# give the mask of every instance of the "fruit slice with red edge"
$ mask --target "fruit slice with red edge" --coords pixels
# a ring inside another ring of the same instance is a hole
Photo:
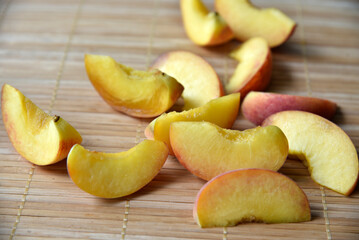
[[[207,122],[173,122],[170,127],[170,136],[171,146],[178,161],[193,174],[205,180],[209,180],[218,175],[231,170],[247,168],[262,168],[276,171],[279,170],[286,160],[288,153],[288,142],[282,131],[277,126],[259,127],[242,131],[225,129],[221,128],[214,124]]]
[[[185,87],[182,95],[184,102],[183,110],[187,110],[201,106],[214,99],[224,95],[222,83],[211,65],[201,57],[190,52],[184,51],[171,51],[173,52],[168,52],[160,56],[151,67],[157,69],[173,77]]]
[[[242,112],[246,119],[259,126],[266,118],[275,113],[288,110],[297,110],[309,112],[319,115],[328,119],[330,119],[334,116],[337,107],[335,103],[327,100],[318,98],[292,95],[263,92],[258,92],[252,91],[245,97],[242,106]]]
[[[94,87],[103,99],[114,109],[134,117],[141,117],[145,118],[158,116],[173,106],[173,105],[181,95],[184,87],[171,77],[158,70],[142,71],[135,70],[131,68],[116,62],[112,57],[105,56],[85,54],[85,66],[89,78]]]
[[[219,13],[226,21],[232,30],[236,38],[241,41],[245,41],[253,37],[261,37],[267,40],[270,47],[275,47],[280,45],[286,41],[293,33],[296,27],[296,23],[282,12],[275,8],[260,9],[256,7],[248,0],[216,0],[215,3],[216,8]]]
[[[315,114],[301,111],[283,111],[272,115],[263,122],[262,126],[274,125],[279,127],[283,131],[287,138],[289,143],[289,155],[293,155],[302,160],[305,166],[307,166],[313,180],[319,184],[344,195],[349,195],[355,188],[358,178],[359,167],[357,151],[351,140],[343,130],[333,123],[326,119]]]
[[[50,116],[34,104],[30,99],[25,96],[18,90],[8,84],[4,84],[2,88],[2,114],[5,127],[9,137],[14,147],[19,154],[29,161],[37,165],[47,165],[55,163],[65,159],[72,146],[82,142],[82,137],[73,127],[62,118],[58,116]]]
[[[230,56],[235,59],[239,61],[239,63],[229,81],[225,85],[226,93],[240,92],[242,99],[246,96],[248,92],[256,90],[263,90],[269,85],[271,76],[272,68],[272,60],[271,51],[266,41],[262,38],[257,37],[249,40],[244,43],[238,48],[231,52]]]
[[[224,20],[218,13],[214,12],[209,12],[208,10],[201,0],[181,0],[180,3],[183,23],[187,34],[190,39],[196,44],[203,46],[210,46],[222,44],[231,40],[234,36],[231,30],[227,24]]]
[[[214,178],[205,184],[198,193],[193,211],[194,218],[201,228],[216,227],[227,227],[236,225],[240,223],[255,222],[276,223],[302,222],[311,220],[310,208],[308,200],[305,194],[297,184],[289,178],[279,173],[270,170],[260,169],[244,169],[227,172]]]

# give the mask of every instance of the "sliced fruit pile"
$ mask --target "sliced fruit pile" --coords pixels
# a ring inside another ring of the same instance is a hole
[[[15,148],[24,158],[37,165],[53,164],[67,157],[67,168],[70,177],[79,188],[95,196],[106,198],[122,197],[134,193],[146,185],[159,173],[169,154],[175,155],[179,162],[192,173],[200,178],[208,181],[198,193],[193,212],[195,220],[202,227],[218,227],[231,226],[244,222],[259,222],[272,223],[309,221],[311,217],[307,196],[293,180],[277,172],[283,165],[288,155],[297,157],[307,166],[313,180],[319,184],[344,195],[349,195],[355,188],[359,174],[358,156],[353,143],[343,130],[328,120],[335,114],[336,104],[327,100],[309,97],[259,92],[265,89],[270,81],[272,66],[271,47],[281,45],[293,32],[297,24],[277,9],[257,9],[247,0],[216,0],[215,4],[219,13],[209,12],[200,0],[180,0],[184,25],[189,37],[197,44],[203,46],[223,44],[234,37],[245,42],[230,55],[240,63],[224,88],[214,68],[202,58],[192,53],[184,51],[173,51],[161,55],[148,71],[138,71],[117,62],[109,56],[85,54],[85,66],[89,79],[100,96],[115,110],[134,117],[147,118],[157,117],[145,129],[147,139],[125,152],[115,153],[92,152],[81,146],[82,139],[79,133],[61,117],[48,115],[12,86],[5,84],[2,90],[2,111],[5,127]],[[243,99],[242,110],[244,116],[258,127],[241,131],[231,129],[238,116],[241,98]],[[179,111],[171,111],[181,96],[185,102]]]

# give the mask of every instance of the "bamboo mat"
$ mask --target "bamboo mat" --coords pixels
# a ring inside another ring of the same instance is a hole
[[[178,0],[172,0],[0,0],[0,84],[9,83],[19,89],[44,110],[61,116],[73,125],[83,136],[83,145],[91,150],[114,152],[127,150],[144,139],[143,131],[150,120],[132,118],[114,111],[101,99],[88,80],[84,69],[83,58],[85,53],[109,55],[124,64],[143,70],[161,53],[172,50],[188,50],[200,55],[212,64],[222,80],[226,81],[238,63],[227,56],[229,52],[239,44],[235,40],[221,47],[203,48],[194,45],[186,36],[182,26]],[[293,179],[303,188],[309,199],[312,212],[312,221],[298,224],[244,224],[229,228],[200,229],[193,220],[192,209],[196,194],[205,182],[189,173],[171,156],[157,177],[143,189],[132,195],[119,199],[107,200],[94,197],[82,191],[73,184],[67,173],[65,161],[46,167],[35,166],[20,157],[11,145],[2,123],[0,129],[0,239],[229,239],[359,239],[359,193],[358,186],[350,197],[345,197],[315,184],[311,179],[306,168],[298,161],[288,160],[280,171]],[[325,98],[337,102],[339,109],[333,121],[348,133],[358,150],[359,140],[359,2],[355,0],[254,0],[255,4],[264,7],[277,7],[286,13],[298,23],[298,29],[288,42],[274,50],[274,65],[272,81],[268,91]],[[253,126],[240,114],[233,128],[242,130]],[[206,1],[210,7],[213,1]]]

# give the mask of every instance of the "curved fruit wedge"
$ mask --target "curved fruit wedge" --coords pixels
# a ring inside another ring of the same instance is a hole
[[[240,102],[240,94],[236,93],[215,99],[209,102],[203,106],[186,111],[180,112],[172,112],[165,114],[163,114],[154,120],[155,121],[154,125],[153,132],[154,139],[161,141],[167,144],[171,155],[173,152],[170,143],[169,132],[171,123],[179,121],[205,121],[213,123],[221,127],[226,128],[231,128],[238,114],[238,110]]]
[[[358,156],[354,144],[343,130],[333,123],[317,115],[311,113],[299,111],[284,111],[272,115],[263,122],[263,126],[272,125],[276,125],[283,131],[287,138],[289,143],[289,154],[294,155],[301,159],[308,168],[313,180],[319,184],[329,188],[341,194],[348,195],[354,190],[358,177],[359,168],[358,165]]]
[[[195,43],[199,45],[204,46],[218,45],[226,42],[233,39],[234,35],[229,27],[222,17],[217,13],[213,12],[209,12],[205,5],[203,4],[201,0],[181,0],[180,2],[183,22],[186,31],[189,38]]]
[[[69,175],[75,184],[81,189],[95,196],[106,198],[115,198],[128,195],[137,191],[150,182],[158,173],[167,159],[168,154],[168,150],[164,143],[159,141],[145,140],[126,152],[114,153],[95,152],[84,149],[81,145],[75,145],[70,152],[67,161],[67,167]]]
[[[263,90],[269,85],[272,69],[272,58],[270,49],[266,41],[262,38],[257,37],[249,40],[244,43],[238,48],[229,55],[240,62],[225,87],[227,93],[240,92],[242,99],[246,96],[248,92],[256,90]]]
[[[242,110],[243,114],[248,120],[257,125],[260,125],[266,118],[275,113],[287,110],[297,110],[309,112],[319,115],[328,119],[331,119],[334,115],[336,111],[336,103],[327,100],[311,97],[289,95],[263,92],[256,92],[252,91],[244,99],[242,106]]]
[[[63,119],[57,116],[51,116],[46,113],[35,105],[31,100],[26,97],[18,90],[8,84],[4,84],[2,88],[2,114],[5,127],[12,143],[17,152],[29,161],[37,165],[47,165],[55,163],[65,158],[73,145],[77,143],[81,143],[82,139],[79,133],[68,123]]]
[[[296,26],[295,22],[279,10],[274,8],[260,9],[253,6],[249,0],[216,0],[215,5],[217,10],[226,21],[232,30],[236,38],[241,41],[245,41],[253,37],[261,37],[267,40],[270,47],[278,46],[285,42],[290,37],[294,31]]]
[[[282,131],[277,126],[259,127],[242,131],[224,129],[208,122],[176,122],[171,124],[170,131],[170,140],[173,151],[180,163],[195,175],[205,180],[209,180],[218,175],[231,170],[247,168],[262,168],[277,171],[284,163],[288,154],[288,142]]]
[[[289,178],[279,173],[270,170],[258,169],[243,169],[228,172],[214,178],[202,187],[197,196],[193,212],[195,219],[200,226],[204,228],[209,227],[222,227],[233,226],[239,223],[252,222],[277,223],[310,221],[311,217],[309,204],[305,194],[296,183]]]
[[[193,108],[201,106],[205,104],[209,101],[223,95],[223,87],[216,73],[210,64],[208,63],[202,58],[192,53],[184,51],[174,51],[163,54],[159,57],[152,66],[152,68],[156,68],[165,73],[173,77],[184,86],[184,90],[182,94],[184,101],[184,105],[183,109],[187,110]]]
[[[107,56],[93,55],[85,54],[85,65],[87,72],[89,78],[95,88],[104,100],[112,107],[116,110],[131,116],[145,118],[158,116],[170,108],[182,94],[183,86],[173,78],[157,70],[145,71],[138,71],[118,63],[112,58]]]

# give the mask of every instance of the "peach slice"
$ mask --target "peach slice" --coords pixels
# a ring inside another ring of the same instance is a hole
[[[260,169],[241,169],[227,172],[214,178],[202,187],[197,196],[193,212],[195,220],[202,228],[213,227],[225,227],[237,225],[238,223],[255,222],[276,223],[299,222],[309,221],[311,218],[310,207],[306,195],[294,181],[287,177],[279,173],[270,170]]]
[[[289,143],[289,154],[298,157],[308,168],[312,178],[317,183],[344,195],[349,195],[355,187],[358,177],[359,166],[358,165],[358,156],[354,145],[346,133],[336,125],[326,119],[311,113],[300,111],[283,111],[272,115],[263,122],[263,126],[272,125],[276,125],[283,131],[287,138]]]
[[[242,110],[243,114],[248,120],[257,125],[259,125],[268,117],[273,114],[281,111],[290,110],[297,110],[309,112],[317,114],[330,120],[334,115],[336,111],[336,103],[323,99],[311,97],[289,95],[272,93],[258,92],[253,91],[248,94],[244,99],[242,106]]]
[[[153,129],[153,133],[154,139],[165,142],[169,149],[170,154],[174,154],[173,153],[170,143],[169,131],[171,123],[179,121],[207,121],[215,124],[221,127],[227,128],[231,128],[238,114],[238,110],[240,102],[240,94],[238,93],[225,96],[212,100],[203,106],[186,111],[180,112],[172,112],[163,114],[154,120],[155,121]]]
[[[65,158],[73,145],[77,143],[81,143],[82,139],[79,133],[68,123],[62,118],[58,116],[50,116],[34,104],[31,100],[26,97],[17,89],[5,83],[2,88],[2,114],[5,127],[13,146],[19,154],[29,161],[37,165],[47,165],[55,163]]]
[[[234,38],[233,33],[224,20],[218,13],[214,12],[209,12],[205,5],[203,4],[201,0],[181,0],[180,3],[182,15],[183,23],[187,34],[190,39],[195,43],[202,46],[207,46],[218,45],[227,42]]]
[[[119,64],[112,58],[108,56],[93,55],[85,54],[85,65],[87,72],[89,78],[95,88],[104,100],[112,107],[116,110],[131,116],[145,118],[158,116],[170,108],[182,94],[183,86],[173,78],[157,70],[152,70],[147,72],[134,70],[132,68]]]
[[[118,153],[107,153],[90,151],[85,149],[80,145],[75,145],[71,150],[68,156],[67,165],[68,173],[75,184],[84,191],[96,196],[104,198],[116,198],[126,196],[139,190],[151,181],[158,173],[167,159],[168,154],[168,150],[163,142],[150,140],[145,140],[127,151]]]
[[[244,43],[238,48],[229,55],[240,62],[236,68],[234,73],[229,80],[225,87],[227,93],[240,92],[243,99],[249,91],[256,90],[263,90],[269,85],[272,69],[272,60],[271,51],[266,41],[262,38],[257,37],[249,40]]]
[[[205,180],[209,180],[218,175],[231,170],[246,168],[262,168],[277,171],[284,163],[288,154],[288,142],[282,131],[277,126],[259,127],[242,131],[224,129],[208,122],[176,122],[171,124],[170,129],[170,140],[173,151],[180,163],[195,175]]]
[[[173,77],[184,86],[184,90],[182,94],[184,101],[184,105],[183,109],[187,110],[201,106],[205,104],[209,101],[223,95],[223,87],[216,73],[210,64],[208,63],[202,58],[192,53],[184,51],[173,51],[164,54],[159,57],[152,66],[152,68],[156,68],[165,73]]]
[[[296,23],[282,12],[276,8],[260,9],[252,5],[249,0],[216,0],[215,5],[217,10],[226,21],[234,33],[236,38],[241,41],[245,41],[253,37],[261,37],[267,40],[270,47],[275,47],[280,45],[286,41],[291,36],[295,29]]]

